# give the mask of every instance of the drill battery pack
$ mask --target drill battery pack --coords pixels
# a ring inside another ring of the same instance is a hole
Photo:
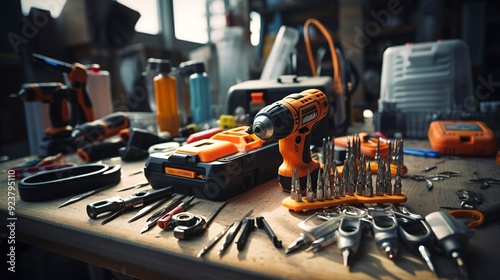
[[[249,189],[277,177],[277,170],[282,161],[277,142],[266,142],[254,135],[246,132],[248,126],[241,126],[216,134],[209,139],[201,140],[179,147],[172,154],[156,153],[151,154],[144,165],[144,174],[151,186],[155,189],[162,188],[166,186],[173,186],[176,193],[188,195],[194,195],[199,198],[217,201],[222,201],[244,192]]]
[[[284,75],[275,80],[251,80],[240,83],[233,86],[228,90],[227,103],[227,114],[234,115],[237,108],[243,108],[248,117],[248,123],[251,124],[256,114],[265,106],[282,99],[292,93],[298,93],[310,89],[317,89],[325,93],[329,101],[329,111],[326,117],[316,124],[311,133],[311,144],[316,145],[321,145],[323,138],[334,136],[335,130],[335,109],[332,85],[332,78],[325,76],[303,77],[292,75]]]

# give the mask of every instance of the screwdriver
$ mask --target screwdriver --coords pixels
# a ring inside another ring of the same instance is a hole
[[[462,255],[466,248],[468,242],[468,238],[466,234],[466,228],[464,223],[443,211],[437,211],[427,215],[425,219],[429,224],[436,238],[437,245],[446,253],[446,255],[454,259],[457,264],[461,274],[467,279],[468,275],[467,269],[464,263]]]
[[[189,206],[194,198],[192,195],[189,199],[183,202],[173,209],[164,215],[157,221],[157,225],[162,229],[166,229],[169,225],[174,215],[182,212],[186,210]]]
[[[253,213],[253,210],[250,210],[242,219],[232,224],[232,225],[229,229],[224,242],[221,246],[219,250],[218,255],[221,257],[224,252],[228,247],[234,239],[239,230],[240,230],[243,219],[249,216]]]
[[[142,234],[152,228],[152,227],[157,225],[157,222],[162,216],[170,211],[179,205],[186,196],[184,195],[183,195],[177,198],[176,198],[166,205],[166,206],[152,214],[147,220],[146,224],[142,229],[140,233]]]

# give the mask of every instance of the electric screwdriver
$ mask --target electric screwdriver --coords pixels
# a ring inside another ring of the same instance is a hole
[[[279,150],[283,158],[283,162],[278,169],[278,176],[280,187],[285,191],[291,191],[292,171],[296,168],[302,191],[306,188],[307,175],[310,174],[313,184],[315,184],[320,166],[319,162],[311,158],[310,147],[310,135],[311,131],[316,124],[327,115],[328,109],[328,100],[326,95],[322,91],[315,89],[310,89],[288,95],[281,100],[273,103],[263,108],[256,114],[253,124],[247,132],[253,133],[263,140],[279,140]]]
[[[53,135],[65,133],[69,133],[71,130],[71,126],[69,126],[68,94],[69,89],[61,83],[57,82],[51,82],[47,83],[35,83],[23,84],[19,92],[13,96],[28,102],[37,101],[49,104],[49,116],[51,124],[44,132],[47,135]]]
[[[70,64],[65,62],[60,61],[41,55],[35,53],[33,56],[34,60],[41,62],[67,74],[66,77],[70,91],[68,97],[71,108],[71,112],[70,125],[74,126],[78,124],[82,124],[86,122],[94,121],[94,114],[90,97],[86,89],[88,76],[87,71],[87,67],[79,63]]]

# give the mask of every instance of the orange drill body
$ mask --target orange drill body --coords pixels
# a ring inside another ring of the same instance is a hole
[[[260,110],[255,117],[252,129],[255,134],[260,138],[264,140],[279,140],[279,150],[283,158],[283,162],[278,169],[278,176],[281,188],[286,191],[290,190],[292,174],[292,170],[296,169],[300,180],[301,189],[305,189],[307,173],[310,173],[314,183],[315,183],[320,166],[320,162],[311,158],[310,147],[310,135],[311,131],[316,124],[327,115],[328,109],[328,100],[326,96],[322,91],[314,89],[310,89],[298,93],[290,94],[281,100],[267,106]]]
[[[47,135],[65,135],[70,132],[72,128],[69,124],[68,93],[69,89],[61,83],[57,82],[52,82],[50,83],[37,83],[23,84],[21,89],[17,95],[21,99],[28,102],[38,101],[44,103],[49,104],[49,109],[50,127],[46,128],[44,132]]]

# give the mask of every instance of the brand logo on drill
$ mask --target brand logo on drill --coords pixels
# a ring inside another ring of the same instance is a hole
[[[318,113],[315,107],[311,107],[304,110],[302,116],[302,124],[305,124],[316,119],[318,117]]]

